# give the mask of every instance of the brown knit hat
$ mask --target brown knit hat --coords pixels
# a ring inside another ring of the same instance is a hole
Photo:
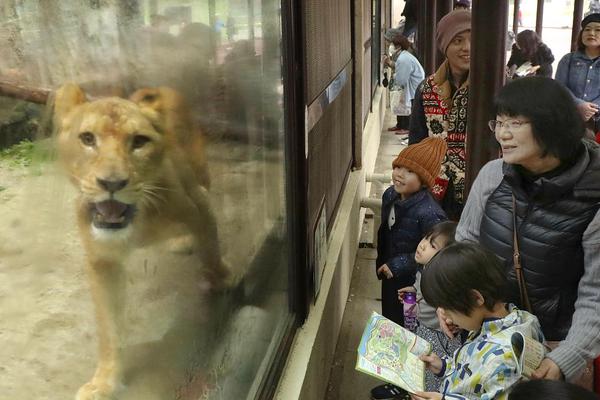
[[[446,154],[447,146],[445,139],[438,137],[428,137],[418,143],[410,145],[399,153],[397,158],[393,161],[392,165],[394,168],[405,167],[416,173],[424,184],[431,188],[435,182],[435,178],[439,175],[441,168],[441,164]]]
[[[470,10],[458,9],[447,14],[438,22],[436,32],[436,42],[441,52],[445,55],[448,46],[455,36],[460,33],[471,29],[471,14]]]

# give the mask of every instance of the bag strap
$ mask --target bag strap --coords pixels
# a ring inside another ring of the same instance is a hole
[[[521,304],[528,312],[532,312],[532,310],[527,291],[525,279],[521,263],[520,256],[517,233],[517,224],[516,201],[515,197],[513,192],[512,197],[512,203],[513,225],[513,264],[519,289]]]

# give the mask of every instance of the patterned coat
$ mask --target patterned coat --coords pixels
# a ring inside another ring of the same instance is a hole
[[[511,387],[521,379],[522,367],[519,363],[511,344],[511,337],[516,331],[543,343],[544,339],[538,320],[534,315],[510,305],[508,315],[501,319],[485,320],[480,331],[470,333],[465,343],[454,354],[453,358],[443,358],[444,365],[440,374],[445,377],[439,392],[445,394],[445,399],[479,399],[483,400],[500,399],[506,399]]]
[[[453,92],[451,85],[448,79],[449,69],[446,60],[434,74],[428,77],[416,92],[411,115],[409,139],[409,144],[417,143],[429,136],[440,136],[446,139],[448,147],[445,159],[443,163],[443,171],[436,181],[436,185],[432,189],[433,194],[441,200],[445,195],[449,180],[453,182],[455,202],[459,204],[461,210],[464,203],[463,195],[465,183],[467,110],[469,86],[468,80]],[[445,212],[451,212],[447,208]]]

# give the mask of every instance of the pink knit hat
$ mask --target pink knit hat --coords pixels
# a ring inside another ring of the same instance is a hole
[[[445,54],[448,46],[455,36],[460,33],[471,29],[471,13],[469,10],[459,9],[450,12],[440,19],[437,25],[436,36],[436,40],[438,47],[443,54]]]

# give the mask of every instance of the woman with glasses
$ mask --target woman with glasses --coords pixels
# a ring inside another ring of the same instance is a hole
[[[581,24],[582,29],[579,34],[577,41],[577,51],[565,55],[558,64],[555,78],[569,89],[575,99],[580,114],[587,123],[587,127],[595,133],[600,131],[600,60],[600,13],[586,15]]]
[[[588,362],[600,354],[600,157],[600,146],[584,138],[584,127],[571,94],[559,83],[546,77],[528,77],[511,82],[502,89],[495,100],[496,118],[488,123],[502,151],[502,158],[490,162],[481,169],[471,189],[457,229],[456,239],[477,241],[495,253],[504,261],[509,283],[506,300],[531,311],[539,318],[546,340],[561,342],[546,357],[535,373],[535,378],[571,380],[579,376]],[[521,269],[515,269],[516,261],[520,261]]]

